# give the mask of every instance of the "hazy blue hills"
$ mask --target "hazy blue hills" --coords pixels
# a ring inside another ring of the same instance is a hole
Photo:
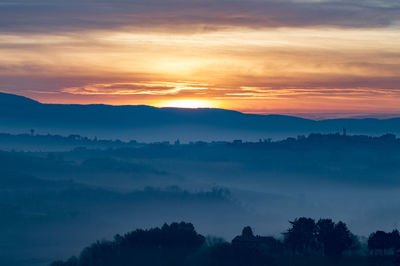
[[[345,127],[350,134],[371,134],[400,133],[400,118],[395,118],[382,120],[376,119],[334,119],[317,121],[290,116],[278,115],[266,115],[246,114],[231,110],[204,108],[198,109],[160,108],[140,105],[132,106],[84,105],[42,104],[25,97],[0,92],[0,130],[4,132],[17,133],[27,132],[32,129],[39,133],[76,134],[109,138],[134,139],[141,141],[155,141],[179,139],[183,141],[210,140],[223,140],[242,139],[255,140],[261,138],[279,138],[289,136],[319,132],[323,133],[340,131]]]

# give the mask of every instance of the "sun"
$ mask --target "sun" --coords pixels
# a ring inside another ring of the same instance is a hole
[[[198,108],[211,108],[215,107],[214,103],[208,100],[190,99],[178,99],[176,100],[170,100],[164,101],[159,104],[160,107],[168,107],[185,108],[189,108],[193,109]]]

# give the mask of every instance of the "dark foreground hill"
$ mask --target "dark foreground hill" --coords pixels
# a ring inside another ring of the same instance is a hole
[[[32,129],[40,133],[65,134],[79,134],[93,137],[131,139],[135,139],[139,141],[155,141],[180,139],[181,141],[212,140],[230,140],[234,139],[257,140],[261,138],[281,138],[290,135],[308,134],[312,132],[331,133],[341,131],[345,127],[349,133],[375,135],[373,134],[400,133],[400,118],[395,118],[383,120],[373,119],[334,119],[317,121],[290,116],[276,115],[266,115],[246,114],[230,110],[205,108],[199,109],[157,108],[149,106],[121,106],[99,105],[75,105],[43,104],[24,97],[10,94],[0,93],[0,131],[14,133],[28,132]]]

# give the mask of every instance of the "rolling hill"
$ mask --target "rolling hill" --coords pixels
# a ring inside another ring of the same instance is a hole
[[[339,132],[346,127],[348,134],[367,134],[372,135],[389,133],[400,134],[400,118],[386,119],[382,120],[369,118],[361,119],[331,119],[318,121],[291,116],[246,114],[230,110],[206,108],[194,109],[166,108],[159,108],[141,105],[129,106],[43,104],[28,98],[12,94],[0,93],[0,131],[10,133],[19,133],[28,132],[32,129],[39,133],[66,134],[79,134],[91,137],[130,139],[149,142],[180,139],[181,141],[216,140],[230,140],[234,139],[255,140],[262,138],[281,138],[315,132],[326,133]]]

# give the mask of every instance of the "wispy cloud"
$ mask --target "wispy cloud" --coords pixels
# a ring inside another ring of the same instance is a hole
[[[348,111],[359,114],[365,112],[400,112],[400,3],[396,0],[210,0],[78,0],[63,1],[59,0],[0,0],[0,90],[20,94],[46,102],[72,103],[146,104],[155,105],[176,99],[213,100],[220,107],[259,113],[271,112],[314,111],[337,113]]]
[[[201,87],[194,87],[203,84],[193,83],[188,83],[178,82],[174,83],[170,82],[150,82],[146,83],[142,82],[143,83],[123,83],[101,84],[90,84],[85,86],[65,88],[61,90],[61,92],[78,95],[156,95],[177,95],[184,91],[191,92],[197,94],[197,91],[202,90],[207,90],[207,88]]]
[[[400,88],[385,88],[363,87],[338,88],[328,87],[265,87],[263,86],[249,87],[250,86],[217,88],[209,84],[178,82],[161,82],[148,81],[150,82],[130,83],[89,84],[84,86],[65,88],[60,92],[76,95],[117,95],[121,96],[128,95],[142,95],[165,96],[171,96],[195,98],[200,96],[205,98],[222,100],[231,99],[253,99],[257,100],[264,99],[282,99],[311,97],[331,99],[331,100],[340,99],[357,99],[379,97],[395,97],[400,99]]]
[[[54,31],[69,31],[93,29],[105,29],[129,27],[137,28],[160,27],[165,29],[198,30],[211,30],[215,27],[228,27],[232,26],[253,27],[303,27],[324,26],[347,27],[379,27],[393,25],[399,21],[400,15],[400,5],[398,1],[388,0],[375,1],[371,0],[332,0],[320,1],[270,0],[247,0],[243,1],[231,0],[145,0],[112,0],[100,0],[96,1],[86,0],[74,0],[66,1],[42,0],[38,1],[24,0],[0,1],[0,30],[5,31],[37,31],[41,32]]]

